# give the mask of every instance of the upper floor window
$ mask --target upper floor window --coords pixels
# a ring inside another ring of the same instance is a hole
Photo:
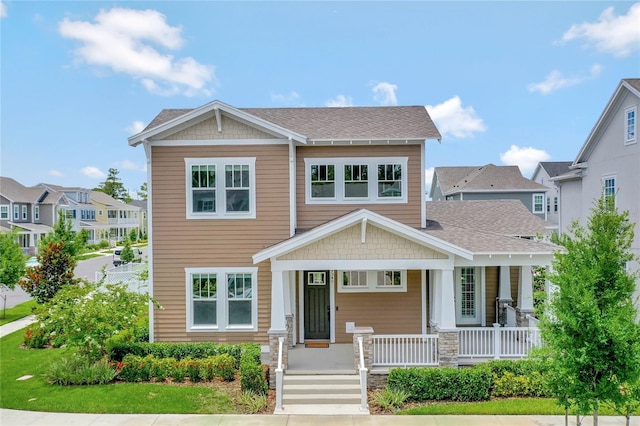
[[[27,220],[28,214],[28,207],[25,205],[23,205],[22,208],[22,220]]]
[[[40,210],[39,206],[34,206],[34,220],[39,220],[40,218]]]
[[[625,109],[625,144],[631,144],[636,142],[637,128],[637,108],[635,105]]]
[[[534,194],[533,197],[533,213],[535,214],[539,214],[544,213],[544,198],[545,200],[544,194]]]
[[[554,212],[558,212],[558,197],[554,197]]]
[[[197,219],[218,218],[222,219],[245,218],[256,218],[255,169],[255,157],[253,158],[185,158],[187,187],[186,191],[187,219]]]
[[[603,193],[604,199],[606,206],[610,209],[614,209],[616,206],[616,176],[604,176],[603,179]]]
[[[393,157],[387,158],[361,157],[359,158],[305,158],[306,186],[306,203],[311,204],[344,203],[407,203],[407,175],[407,157]]]
[[[14,209],[13,216],[14,220],[19,220],[20,216],[20,206],[18,205],[14,205]]]
[[[9,220],[9,206],[7,205],[4,205],[0,206],[0,220]]]

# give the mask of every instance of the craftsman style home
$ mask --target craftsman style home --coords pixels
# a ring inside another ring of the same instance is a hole
[[[424,173],[427,141],[442,137],[423,106],[319,108],[237,108],[216,100],[196,109],[164,110],[141,132],[129,138],[130,146],[142,145],[148,158],[150,259],[150,279],[154,298],[164,307],[152,311],[151,337],[156,341],[258,342],[272,353],[272,366],[286,367],[287,359],[302,343],[351,344],[363,336],[366,345],[374,345],[374,355],[365,349],[367,365],[456,365],[495,357],[494,324],[527,326],[532,310],[532,266],[549,264],[555,247],[534,237],[545,232],[544,221],[532,215],[520,201],[459,201],[426,203]],[[415,341],[407,344],[423,354],[418,358],[376,351],[376,347],[400,348],[399,337]],[[530,335],[512,339],[526,345]],[[483,226],[473,228],[482,216]],[[429,341],[431,349],[421,350]]]

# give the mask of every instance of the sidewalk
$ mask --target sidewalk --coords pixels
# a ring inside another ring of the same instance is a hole
[[[564,426],[564,416],[458,416],[454,415],[442,416],[393,416],[387,415],[361,416],[332,416],[328,415],[316,416],[292,415],[204,415],[188,414],[184,415],[168,414],[163,415],[151,414],[78,414],[31,412],[4,409],[0,409],[0,425],[5,426],[29,426],[34,425],[59,426],[105,426],[110,425],[153,426],[193,425],[222,426],[246,425],[267,426],[309,426],[320,425],[385,426],[389,425],[412,426],[486,426]],[[601,417],[599,422],[600,426],[624,426],[626,420],[622,417]],[[583,418],[583,426],[592,426],[592,417]],[[635,416],[630,424],[638,426],[640,418]],[[570,417],[569,424],[576,425],[575,417]]]
[[[35,316],[31,315],[26,317],[25,317],[15,321],[8,323],[4,325],[0,326],[0,338],[26,327],[32,323],[36,320]]]

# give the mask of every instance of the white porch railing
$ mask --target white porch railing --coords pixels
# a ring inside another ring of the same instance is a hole
[[[361,395],[361,404],[360,411],[368,413],[368,396],[367,391],[368,387],[367,382],[367,373],[368,371],[365,365],[364,356],[364,352],[363,337],[358,335],[359,361],[359,372]]]
[[[540,346],[540,334],[538,328],[520,327],[503,327],[495,326],[492,328],[459,328],[459,358],[491,358],[495,359],[506,358],[522,358],[527,356],[532,347]]]
[[[438,335],[373,335],[373,358],[372,365],[377,366],[438,366]]]
[[[141,280],[141,273],[147,269],[148,265],[145,263],[127,263],[114,268],[108,269],[103,272],[98,270],[95,274],[95,282],[98,282],[102,279],[104,279],[104,284],[113,284],[122,283],[127,285],[130,291],[137,292],[143,294],[149,292],[148,283],[145,281]]]
[[[283,386],[284,372],[282,360],[282,356],[284,340],[284,337],[278,337],[278,362],[276,370],[276,401],[275,412],[283,412]]]
[[[511,306],[507,305],[506,308],[506,326],[509,327],[515,327],[517,322],[516,320],[517,314],[517,313],[516,309]]]

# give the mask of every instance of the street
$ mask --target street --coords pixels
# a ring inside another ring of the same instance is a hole
[[[102,270],[106,265],[106,269],[113,268],[113,254],[106,254],[101,256],[85,260],[79,261],[75,269],[74,274],[76,278],[84,279],[90,282],[96,282],[96,273]],[[31,297],[20,287],[17,284],[15,290],[8,290],[4,287],[0,292],[0,310],[4,308],[10,308],[31,299]],[[147,260],[147,247],[142,247],[142,256],[143,260]]]

